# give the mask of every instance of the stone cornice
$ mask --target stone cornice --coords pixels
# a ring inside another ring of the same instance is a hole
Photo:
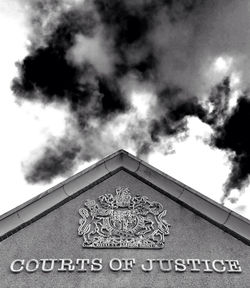
[[[250,221],[243,217],[219,204],[198,192],[178,181],[134,156],[123,150],[120,150],[115,153],[107,157],[86,169],[39,195],[10,211],[4,214],[0,218],[0,239],[2,240],[8,237],[12,234],[33,222],[44,215],[55,209],[63,203],[68,201],[101,180],[111,176],[119,170],[124,169],[136,177],[159,190],[162,193],[198,214],[215,225],[247,244],[250,245]]]

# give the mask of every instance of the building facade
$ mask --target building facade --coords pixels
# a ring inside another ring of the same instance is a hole
[[[133,287],[140,288],[153,287],[157,288],[214,287],[250,288],[250,221],[229,210],[124,151],[121,150],[4,215],[0,219],[0,288],[54,287],[79,288]]]

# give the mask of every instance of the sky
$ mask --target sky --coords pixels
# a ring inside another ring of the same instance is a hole
[[[105,0],[88,1],[76,0],[47,1],[2,0],[0,4],[0,64],[1,119],[0,166],[1,174],[0,215],[28,200],[79,171],[121,148],[139,157],[178,180],[245,217],[250,219],[250,187],[249,183],[250,159],[248,132],[250,109],[248,90],[250,30],[249,1],[174,1],[125,1],[113,1],[109,6]]]

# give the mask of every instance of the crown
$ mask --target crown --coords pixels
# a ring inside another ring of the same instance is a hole
[[[122,187],[118,187],[117,189],[116,187],[116,194],[114,198],[115,198],[116,203],[117,207],[128,207],[130,206],[131,198],[132,198],[130,192],[129,193],[129,188]]]

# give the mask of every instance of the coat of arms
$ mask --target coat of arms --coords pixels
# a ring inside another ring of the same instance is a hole
[[[148,197],[139,195],[132,196],[128,188],[118,187],[115,194],[106,194],[99,196],[97,201],[88,199],[84,203],[84,207],[79,209],[79,213],[81,217],[79,221],[78,235],[83,237],[83,247],[92,248],[163,248],[165,244],[165,238],[169,233],[169,228],[170,226],[164,218],[167,212],[159,202],[149,201]]]

